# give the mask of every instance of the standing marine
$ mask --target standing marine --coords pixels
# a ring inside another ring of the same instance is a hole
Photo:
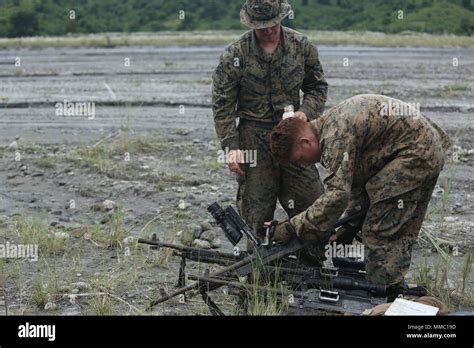
[[[293,107],[295,116],[307,122],[316,119],[322,114],[326,100],[328,87],[318,56],[318,51],[303,34],[281,25],[281,21],[291,13],[291,7],[286,0],[247,0],[240,13],[241,22],[251,29],[227,47],[221,56],[213,77],[213,86],[212,99],[215,128],[223,149],[228,153],[228,168],[237,175],[238,186],[237,205],[241,216],[256,230],[266,222],[272,220],[278,199],[288,216],[292,217],[308,208],[324,191],[316,166],[305,167],[292,164],[279,164],[271,156],[267,136],[282,119],[285,108]],[[256,151],[257,158],[256,165],[245,163],[245,151]]]

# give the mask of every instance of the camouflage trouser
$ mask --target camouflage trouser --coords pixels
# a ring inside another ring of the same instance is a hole
[[[438,174],[425,179],[419,187],[401,195],[378,202],[370,206],[362,228],[362,238],[365,249],[365,263],[368,280],[375,283],[385,284],[394,288],[402,284],[410,265],[412,248],[416,241],[437,180]]]
[[[261,228],[264,222],[273,220],[277,198],[287,214],[291,217],[307,209],[324,191],[317,168],[313,166],[305,168],[294,165],[279,165],[273,159],[270,153],[266,137],[270,130],[252,127],[248,125],[239,126],[240,146],[242,150],[257,150],[257,156],[256,167],[247,163],[244,168],[245,177],[238,177],[237,205],[241,215],[254,230]]]

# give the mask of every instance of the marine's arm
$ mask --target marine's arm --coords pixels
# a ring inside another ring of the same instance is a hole
[[[298,111],[304,112],[308,119],[312,120],[318,117],[322,114],[327,99],[328,85],[325,79],[323,69],[319,60],[318,52],[315,46],[312,45],[309,41],[305,40],[305,46],[304,50],[305,54],[305,76],[302,87],[302,91],[304,92],[303,103]]]
[[[216,132],[220,140],[223,149],[227,148],[233,150],[239,149],[238,133],[236,127],[236,109],[240,84],[240,79],[242,60],[237,51],[229,47],[221,56],[220,61],[213,75],[212,105]]]

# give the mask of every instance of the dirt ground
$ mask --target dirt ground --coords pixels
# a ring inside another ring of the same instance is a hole
[[[164,251],[157,253],[135,244],[136,237],[156,232],[161,240],[171,241],[209,219],[206,207],[216,200],[222,205],[235,204],[236,179],[217,159],[218,144],[214,130],[211,106],[211,76],[223,47],[189,47],[48,48],[0,50],[0,217],[0,243],[40,240],[40,259],[36,262],[20,259],[0,259],[0,310],[8,314],[42,314],[65,315],[103,314],[147,314],[144,309],[149,300],[158,296],[157,287],[172,291],[176,283],[179,259]],[[360,46],[319,46],[320,58],[330,86],[328,108],[353,95],[365,93],[385,94],[411,103],[420,103],[422,112],[447,130],[455,144],[448,155],[447,163],[434,194],[424,234],[415,250],[410,275],[416,278],[426,260],[431,278],[436,282],[444,269],[443,258],[429,240],[434,239],[449,257],[449,269],[444,280],[454,299],[450,305],[453,310],[472,310],[472,258],[466,260],[474,245],[474,184],[473,179],[474,149],[474,48],[439,48],[405,47],[380,48]],[[156,308],[151,314],[209,314],[205,305],[197,297],[181,303],[176,299]],[[84,116],[57,116],[56,102],[95,102],[95,117],[91,120]],[[220,237],[220,250],[229,251],[231,246],[215,228]],[[470,276],[461,292],[461,279],[466,271]],[[232,302],[221,290],[219,299],[228,305]],[[129,244],[124,239],[129,236],[135,237]],[[35,235],[35,231],[41,231],[47,237]]]

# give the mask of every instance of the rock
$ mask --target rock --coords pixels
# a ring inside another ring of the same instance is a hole
[[[76,308],[67,308],[63,310],[62,309],[61,316],[80,316],[82,315],[81,311]],[[72,302],[70,298],[69,297],[69,301]]]
[[[54,232],[53,234],[54,238],[61,239],[66,239],[70,238],[69,234],[68,234],[64,232]]]
[[[178,204],[178,209],[181,210],[185,210],[191,205],[188,203],[184,202],[184,200],[180,200]]]
[[[51,214],[56,215],[62,215],[62,211],[58,210],[54,210],[56,211],[51,212]]]
[[[116,203],[114,201],[110,200],[105,200],[102,204],[102,208],[107,211],[113,210],[116,206]]]
[[[453,246],[452,250],[452,254],[454,257],[458,257],[463,256],[463,253],[459,251],[459,246],[455,245],[457,246]]]
[[[192,157],[193,156],[189,155],[185,157],[184,161],[187,162],[192,162]]]
[[[450,216],[446,216],[448,217],[444,217],[444,221],[447,222],[455,222],[459,220],[459,218],[458,217]]]
[[[103,211],[101,210],[103,209],[101,204],[93,204],[90,206],[90,210],[97,212]]]
[[[74,294],[78,294],[80,292],[79,289],[75,288],[71,290],[71,293]]]
[[[57,305],[51,302],[49,302],[45,304],[44,310],[47,311],[52,311],[56,310],[57,306]]]
[[[211,247],[214,248],[220,248],[221,244],[222,244],[220,238],[218,238],[214,239],[211,243]]]
[[[0,228],[4,228],[8,226],[9,222],[9,220],[8,216],[2,215],[0,215]]]
[[[16,169],[17,165],[18,162],[14,161],[12,161],[7,167],[7,171],[8,171]]]
[[[67,285],[63,285],[58,287],[59,292],[64,293],[72,292],[71,291],[71,287]]]
[[[195,239],[193,242],[193,246],[197,248],[208,249],[212,248],[211,247],[211,243],[207,241],[199,239]]]
[[[216,145],[214,141],[210,141],[206,146],[207,150],[214,150],[216,149]]]
[[[180,240],[183,245],[187,246],[191,246],[193,242],[194,238],[193,231],[188,229],[184,231],[180,231],[181,233],[177,232],[180,236]]]
[[[212,231],[213,230],[203,231],[199,238],[200,239],[207,241],[211,243],[217,238],[217,236],[216,232]]]
[[[59,223],[58,221],[52,221],[50,224],[51,227],[54,227],[60,224]]]
[[[199,239],[201,235],[202,231],[202,229],[200,225],[194,224],[190,224],[187,226],[187,230],[191,232],[193,236],[193,239]]]
[[[209,221],[205,221],[201,223],[201,227],[202,231],[209,231],[213,229],[213,228],[210,222]]]
[[[432,196],[435,197],[439,197],[443,195],[444,194],[444,190],[440,185],[436,185],[433,191]]]
[[[8,145],[8,148],[11,149],[15,150],[18,149],[18,145],[17,141],[14,141]]]
[[[200,139],[196,139],[198,138],[194,139],[193,140],[194,145],[195,144],[199,144],[201,142]]]
[[[74,282],[76,283],[71,283],[71,287],[74,289],[72,290],[77,289],[81,291],[90,291],[92,288],[90,284],[85,282]]]
[[[134,241],[134,237],[132,236],[130,236],[123,239],[123,244],[127,246],[128,245],[133,243]]]
[[[37,172],[32,173],[32,175],[30,176],[35,177],[40,177],[44,176],[44,173],[39,171]]]
[[[105,224],[109,223],[111,219],[111,214],[106,214],[108,215],[104,215],[100,220],[100,224],[104,225]]]
[[[452,291],[456,290],[456,285],[453,280],[449,279],[448,278],[446,283],[448,290]]]

